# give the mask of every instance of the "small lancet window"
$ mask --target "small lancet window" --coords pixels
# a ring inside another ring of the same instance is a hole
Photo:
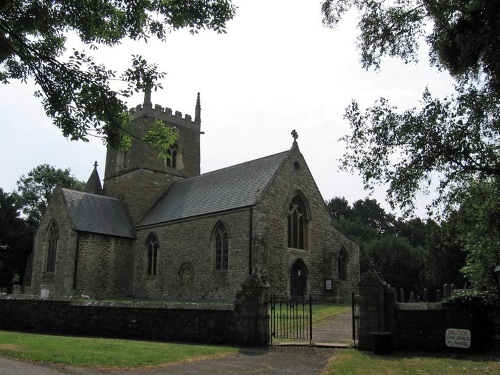
[[[168,157],[167,157],[166,161],[167,167],[174,168],[174,169],[177,168],[177,160],[178,152],[177,147],[176,145],[172,145],[167,152]]]
[[[339,252],[337,261],[338,271],[338,276],[339,280],[346,281],[347,279],[347,264],[348,256],[347,252],[345,248],[341,248]]]
[[[307,229],[306,224],[306,210],[305,205],[303,201],[300,196],[296,195],[292,200],[288,208],[288,247],[291,248],[301,249],[305,249]]]
[[[215,270],[228,270],[228,231],[225,225],[221,223],[219,223],[215,231],[215,249],[216,247],[215,256]]]
[[[47,243],[46,266],[46,272],[54,272],[55,270],[56,263],[57,247],[59,234],[57,222],[53,221],[50,225],[47,234]]]
[[[157,275],[157,270],[158,254],[159,244],[156,235],[150,234],[146,243],[147,247],[147,275]]]

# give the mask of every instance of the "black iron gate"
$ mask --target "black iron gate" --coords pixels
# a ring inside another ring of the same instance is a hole
[[[312,342],[312,297],[294,298],[281,298],[271,294],[267,299],[268,323],[268,341],[271,345],[273,339],[301,340]]]
[[[359,339],[360,313],[359,298],[359,295],[358,295],[353,292],[352,295],[352,336],[354,344],[357,347]]]

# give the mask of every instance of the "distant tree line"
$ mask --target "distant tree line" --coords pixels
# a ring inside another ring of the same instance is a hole
[[[458,214],[448,220],[439,223],[431,219],[423,220],[419,218],[403,219],[386,212],[376,200],[368,198],[356,201],[351,206],[344,197],[335,197],[326,203],[332,218],[332,224],[360,246],[360,253],[361,273],[366,272],[372,262],[375,269],[383,274],[385,281],[395,287],[404,289],[408,292],[422,293],[424,287],[433,290],[442,289],[443,285],[452,283],[462,289],[467,282],[471,287],[471,281],[464,272],[467,255],[459,239]]]
[[[45,212],[49,201],[54,189],[59,186],[76,190],[83,190],[84,182],[78,180],[71,174],[69,169],[62,170],[46,164],[37,167],[21,177],[17,183],[17,190],[11,193],[7,193],[0,186],[0,287],[11,290],[13,284],[22,284],[27,264],[32,251],[34,236],[39,223]]]

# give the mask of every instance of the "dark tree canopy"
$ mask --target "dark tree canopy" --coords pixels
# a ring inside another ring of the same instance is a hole
[[[322,6],[325,24],[334,27],[349,9],[356,8],[360,13],[358,46],[361,52],[361,61],[364,67],[380,69],[382,56],[397,57],[408,63],[417,61],[419,44],[426,43],[429,47],[431,64],[449,72],[456,81],[456,93],[444,98],[436,98],[426,89],[418,107],[400,111],[383,98],[365,111],[361,110],[355,100],[347,109],[345,116],[351,124],[352,133],[344,137],[348,150],[343,159],[343,169],[360,171],[366,187],[371,188],[377,184],[387,184],[389,202],[394,206],[412,209],[417,191],[425,191],[433,179],[439,181],[440,197],[457,204],[460,191],[473,180],[490,176],[500,178],[500,32],[500,2],[484,0],[399,0],[395,1],[369,0],[325,0]]]
[[[99,45],[113,46],[128,38],[147,41],[151,36],[164,40],[170,31],[188,27],[193,33],[204,28],[224,33],[226,22],[235,15],[235,7],[227,0],[119,0],[43,1],[37,0],[19,1],[7,0],[0,3],[0,81],[5,84],[13,80],[26,81],[32,77],[39,89],[35,94],[41,98],[46,113],[62,131],[63,135],[73,140],[87,140],[89,135],[101,136],[112,147],[126,147],[128,117],[123,99],[136,91],[161,87],[156,81],[164,76],[158,72],[155,65],[148,64],[141,56],[134,56],[132,67],[121,74],[120,79],[128,82],[128,87],[120,92],[112,91],[110,81],[118,74],[97,63],[87,52],[74,50],[70,58],[65,60],[62,56],[65,52],[68,33],[73,32],[92,49],[97,49]]]
[[[84,182],[78,180],[71,174],[70,169],[63,170],[44,164],[36,167],[27,174],[22,176],[17,183],[17,191],[11,194],[15,200],[17,205],[25,216],[28,223],[33,230],[35,230],[43,216],[47,208],[48,203],[56,186],[82,191],[85,185]]]
[[[33,239],[33,233],[29,228],[25,221],[20,217],[20,213],[17,206],[16,201],[12,195],[4,192],[0,187],[0,286],[10,288],[16,276],[21,284],[28,258],[31,252]]]
[[[423,220],[419,218],[407,219],[402,218],[396,219],[393,215],[389,214],[373,199],[365,199],[356,201],[351,207],[343,197],[335,197],[326,204],[333,217],[332,224],[360,246],[360,260],[361,272],[366,272],[371,264],[383,275],[385,280],[393,286],[399,288],[404,288],[408,293],[413,291],[420,296],[424,288],[435,291],[442,290],[444,284],[454,284],[458,287],[463,287],[467,278],[459,272],[465,265],[465,254],[457,239],[456,233],[459,229],[454,222],[444,222],[439,224],[431,219]]]

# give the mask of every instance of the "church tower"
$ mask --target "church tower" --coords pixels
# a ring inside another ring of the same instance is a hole
[[[125,204],[134,223],[141,219],[144,215],[173,182],[182,179],[200,175],[200,140],[201,116],[200,93],[197,97],[194,120],[187,114],[183,117],[181,112],[176,111],[173,115],[172,109],[158,105],[153,106],[151,100],[151,91],[146,91],[143,105],[139,105],[130,111],[133,118],[131,125],[132,132],[138,139],[133,138],[131,148],[125,152],[120,152],[109,147],[107,151],[104,181],[104,191],[107,196],[119,197]],[[171,147],[170,153],[173,158],[164,160],[158,158],[157,152],[140,140],[148,130],[154,119],[162,120],[167,126],[175,128],[179,134],[176,144]]]

